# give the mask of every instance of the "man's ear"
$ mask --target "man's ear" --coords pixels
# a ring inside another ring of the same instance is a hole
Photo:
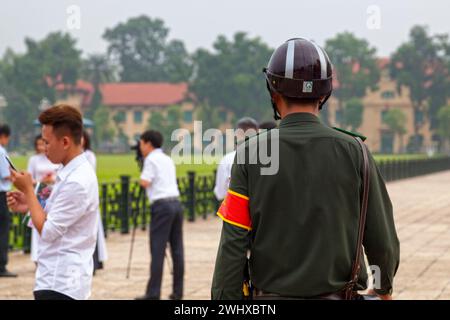
[[[62,139],[63,147],[66,151],[67,147],[68,149],[69,147],[72,142],[71,138],[70,138],[67,136],[63,136]]]

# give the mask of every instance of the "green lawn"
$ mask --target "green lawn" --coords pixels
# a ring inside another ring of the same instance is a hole
[[[129,175],[134,179],[139,178],[139,170],[134,158],[134,154],[108,155],[102,154],[97,156],[97,172],[99,180],[103,182],[110,181],[119,180],[120,175]],[[194,171],[198,174],[207,174],[212,173],[217,166],[217,164],[207,164],[204,163],[200,164],[177,164],[177,176],[186,176],[188,171]],[[377,161],[384,160],[382,161],[398,159],[406,160],[417,159],[424,159],[428,157],[423,154],[407,154],[403,155],[373,155]],[[12,161],[19,170],[24,170],[26,169],[28,157],[22,156],[17,157],[12,157]]]
[[[129,175],[133,178],[139,178],[139,169],[135,160],[134,154],[106,155],[102,155],[97,155],[97,173],[99,181],[104,182],[118,180],[121,175]],[[217,165],[215,164],[179,164],[177,167],[177,177],[186,176],[188,171],[194,171],[198,174],[207,174],[213,172]],[[16,157],[10,157],[17,169],[22,170],[26,170],[28,157],[24,156],[20,156]]]

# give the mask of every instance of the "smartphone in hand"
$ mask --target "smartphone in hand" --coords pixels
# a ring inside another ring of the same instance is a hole
[[[8,163],[12,170],[16,171],[17,173],[17,170],[9,158],[5,155],[5,157]]]

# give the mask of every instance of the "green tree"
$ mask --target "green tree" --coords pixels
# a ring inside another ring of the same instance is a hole
[[[343,114],[343,123],[345,127],[349,127],[352,131],[356,130],[357,128],[361,126],[363,113],[363,105],[361,100],[357,98],[352,98],[346,102],[345,107]]]
[[[26,143],[26,147],[30,147],[30,143],[26,142],[32,141],[34,133],[33,126],[33,122],[37,115],[38,109],[32,105],[28,99],[14,88],[7,83],[0,73],[0,93],[5,98],[7,105],[2,111],[2,119],[11,127],[12,131],[10,142],[10,148],[14,149],[21,145],[22,141]],[[25,127],[25,130],[21,129]]]
[[[202,125],[203,129],[216,128],[218,128],[220,125],[219,109],[217,107],[213,107],[207,103],[204,103],[198,107],[198,117],[201,122],[202,120]]]
[[[443,107],[439,110],[438,115],[439,126],[438,127],[438,131],[443,141],[444,141],[445,147],[446,152],[450,152],[450,105]]]
[[[107,29],[102,37],[109,43],[108,52],[112,58],[117,60],[121,68],[120,75],[120,80],[124,82],[167,81],[168,82],[183,82],[188,80],[192,72],[192,64],[183,42],[179,40],[174,40],[168,43],[167,40],[169,30],[161,19],[153,19],[146,16],[141,16],[129,19],[126,23],[120,23],[112,29]]]
[[[76,42],[69,34],[63,34],[60,32],[50,33],[44,40],[37,41],[27,38],[25,39],[26,53],[22,55],[10,53],[5,65],[4,70],[5,79],[19,92],[26,96],[36,107],[44,96],[51,101],[55,101],[55,87],[60,83],[71,84],[75,84],[79,76],[79,72],[81,65],[81,52],[75,48]]]
[[[219,36],[213,44],[213,52],[203,49],[197,50],[194,55],[195,72],[189,89],[194,93],[200,105],[216,108],[222,106],[234,112],[238,118],[247,114],[258,119],[262,118],[270,107],[270,100],[265,86],[265,82],[262,72],[262,67],[266,65],[273,50],[259,38],[249,38],[245,32],[239,32],[234,35],[233,39],[229,40],[224,36]]]
[[[406,125],[406,115],[399,109],[391,109],[389,110],[388,110],[383,120],[383,121],[390,129],[395,135],[398,135],[400,143],[400,152],[403,153],[404,151],[403,136],[406,132],[405,123]]]
[[[102,54],[92,54],[87,57],[87,59],[83,60],[82,65],[81,75],[83,79],[89,81],[93,86],[94,90],[94,94],[92,99],[91,104],[86,114],[86,117],[91,118],[95,115],[97,108],[99,108],[102,102],[102,97],[100,87],[101,84],[107,82],[111,82],[115,80],[114,74],[115,70],[107,56]]]
[[[181,120],[181,113],[180,106],[174,105],[169,106],[166,113],[156,111],[152,113],[148,121],[148,128],[150,129],[159,131],[163,135],[164,143],[164,148],[170,149],[177,144],[177,141],[171,141],[171,138],[173,131],[180,128]]]
[[[94,130],[94,136],[95,142],[97,146],[103,142],[109,142],[113,140],[115,135],[115,130],[110,125],[110,114],[106,106],[100,105],[95,112],[93,116],[93,121],[95,125]]]
[[[334,38],[326,40],[325,49],[331,60],[335,69],[335,76],[338,80],[333,92],[333,96],[338,100],[338,111],[344,112],[345,103],[352,98],[362,98],[366,93],[366,89],[376,90],[380,76],[380,72],[377,65],[376,54],[376,49],[370,46],[366,40],[357,38],[350,32],[338,33]]]
[[[445,102],[448,94],[449,76],[448,65],[446,65],[442,55],[446,53],[443,49],[443,38],[439,36],[430,36],[426,27],[422,26],[415,26],[410,30],[409,40],[400,46],[392,56],[390,66],[390,73],[392,78],[396,80],[399,93],[402,86],[409,88],[411,102],[415,111],[414,126],[415,137],[417,137],[419,130],[423,125],[423,115],[428,114],[432,124],[432,129],[436,124],[436,115],[438,110]],[[420,147],[417,143],[413,143],[413,151],[418,151]]]
[[[74,84],[78,78],[81,61],[80,56],[82,52],[75,48],[76,41],[68,34],[57,32],[48,34],[41,42],[26,38],[25,42],[26,50],[24,54],[16,54],[11,50],[7,50],[2,62],[1,71],[4,87],[0,89],[6,97],[8,104],[4,113],[6,119],[16,133],[13,137],[13,143],[17,143],[21,140],[30,141],[34,130],[18,130],[25,125],[29,127],[33,127],[33,120],[37,118],[39,102],[45,97],[54,103],[56,96],[55,86],[62,83]]]

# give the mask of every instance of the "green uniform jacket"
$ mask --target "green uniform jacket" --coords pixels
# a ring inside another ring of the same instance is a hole
[[[234,204],[227,209],[231,215],[237,214],[239,219],[225,217],[219,213],[224,220],[212,284],[212,299],[243,299],[242,290],[246,257],[250,249],[250,274],[253,286],[267,292],[296,297],[310,297],[341,290],[350,279],[351,265],[355,256],[362,189],[362,150],[355,138],[350,135],[323,125],[315,115],[308,113],[295,113],[287,116],[281,121],[279,131],[279,171],[273,175],[261,175],[261,168],[268,165],[237,162],[239,154],[246,153],[255,156],[254,145],[269,142],[275,135],[273,130],[251,138],[238,149],[232,171],[230,192],[241,197],[232,200],[229,192],[225,201]],[[370,154],[370,189],[364,239],[363,243],[369,264],[380,267],[381,287],[375,291],[380,294],[392,293],[393,279],[399,264],[399,242],[394,225],[392,205],[382,177]],[[358,289],[365,289],[367,274],[362,258]],[[246,202],[248,206],[247,214],[251,224],[245,222],[245,211],[240,210]]]

